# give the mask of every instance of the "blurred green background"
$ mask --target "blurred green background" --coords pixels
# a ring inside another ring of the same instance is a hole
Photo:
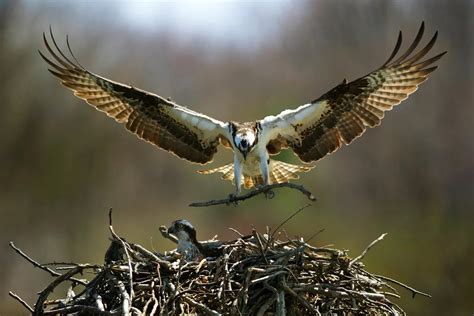
[[[68,33],[74,51],[83,65],[98,74],[157,93],[222,120],[252,120],[309,102],[345,79],[352,80],[380,66],[391,53],[399,30],[404,31],[405,47],[412,40],[422,20],[426,21],[426,39],[439,29],[440,35],[433,52],[449,51],[438,64],[439,68],[417,93],[387,115],[381,127],[369,131],[351,145],[321,161],[311,173],[304,175],[300,181],[320,199],[285,226],[288,234],[306,237],[325,227],[325,231],[312,242],[319,246],[331,244],[357,255],[382,232],[390,235],[369,252],[364,262],[372,272],[396,278],[433,295],[433,299],[413,298],[404,290],[399,304],[412,315],[471,315],[474,311],[474,249],[473,234],[474,178],[472,129],[474,122],[474,13],[474,1],[200,1],[160,2],[90,1],[0,1],[0,102],[0,266],[0,315],[22,314],[23,309],[6,294],[11,289],[32,304],[50,279],[47,274],[32,267],[8,248],[9,239],[41,262],[66,261],[101,263],[109,239],[107,211],[113,206],[115,231],[129,240],[163,252],[174,246],[160,237],[157,227],[183,217],[194,223],[200,238],[235,238],[228,226],[248,234],[253,224],[259,229],[274,227],[307,201],[294,191],[278,191],[275,199],[256,198],[236,207],[188,208],[188,202],[226,196],[234,187],[215,176],[198,175],[199,166],[189,164],[141,141],[114,122],[76,98],[50,75],[36,49],[43,49],[42,34],[51,25],[60,44],[64,44]],[[212,167],[229,162],[232,154],[228,151],[219,153]],[[280,158],[297,162],[289,151]]]

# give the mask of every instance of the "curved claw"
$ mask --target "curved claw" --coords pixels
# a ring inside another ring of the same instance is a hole
[[[273,199],[275,196],[275,192],[271,190],[267,190],[266,192],[265,190],[265,194],[264,192],[266,198],[269,199]]]
[[[236,206],[238,205],[238,199],[237,201],[238,193],[230,193],[228,197],[229,202],[226,203],[226,205],[228,205],[232,204]]]

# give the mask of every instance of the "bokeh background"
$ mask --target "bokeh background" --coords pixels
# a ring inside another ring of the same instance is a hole
[[[194,223],[200,238],[235,238],[228,226],[247,234],[253,225],[260,229],[274,227],[307,202],[298,192],[278,191],[275,199],[256,198],[236,207],[188,208],[188,202],[226,196],[234,187],[215,176],[198,175],[199,166],[188,164],[141,141],[114,122],[76,98],[50,75],[36,49],[43,49],[42,34],[51,24],[60,45],[68,33],[74,52],[83,65],[98,74],[157,93],[222,120],[251,120],[308,102],[347,78],[352,80],[380,66],[392,51],[400,28],[408,46],[423,19],[426,23],[426,41],[437,29],[441,33],[433,52],[449,51],[438,64],[439,68],[418,92],[386,116],[381,127],[368,131],[363,137],[318,163],[317,168],[300,180],[320,199],[284,226],[289,234],[307,237],[324,227],[325,231],[312,241],[319,246],[331,244],[356,256],[381,233],[390,233],[384,241],[371,250],[364,261],[370,271],[396,278],[434,296],[429,300],[403,291],[399,304],[411,315],[471,315],[474,311],[474,243],[473,239],[474,173],[473,157],[474,89],[474,1],[203,1],[153,2],[97,1],[26,1],[6,0],[0,1],[0,163],[0,315],[22,314],[23,309],[6,294],[11,289],[32,304],[50,279],[47,274],[32,267],[8,248],[9,239],[41,262],[66,261],[101,263],[108,244],[108,208],[114,207],[114,229],[129,240],[163,252],[174,246],[160,237],[157,227],[183,217]],[[231,161],[230,151],[219,153],[213,167]],[[288,151],[279,158],[294,162],[298,161]]]

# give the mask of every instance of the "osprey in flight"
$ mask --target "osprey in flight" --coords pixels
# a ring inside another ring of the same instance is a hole
[[[218,168],[199,172],[203,174],[223,173],[223,179],[234,181],[238,195],[242,184],[247,188],[272,183],[279,183],[298,178],[297,173],[310,171],[314,165],[295,165],[271,159],[271,155],[278,154],[282,149],[289,148],[305,163],[315,162],[362,135],[367,128],[378,126],[384,116],[384,112],[392,109],[417,89],[437,67],[431,65],[441,58],[446,52],[421,61],[434,45],[437,37],[437,32],[424,48],[414,53],[424,34],[423,22],[416,37],[406,52],[394,60],[401,46],[402,36],[400,31],[395,48],[386,62],[379,68],[365,76],[350,82],[344,81],[320,97],[293,110],[286,110],[275,116],[271,115],[257,121],[241,123],[231,121],[223,122],[177,104],[169,99],[101,77],[82,67],[74,56],[67,41],[72,60],[60,50],[50,30],[52,42],[57,51],[53,50],[43,33],[44,43],[52,58],[48,58],[39,52],[50,67],[49,71],[60,79],[62,84],[72,90],[76,96],[113,118],[139,137],[189,162],[204,164],[211,162],[220,144],[234,152],[234,162]]]

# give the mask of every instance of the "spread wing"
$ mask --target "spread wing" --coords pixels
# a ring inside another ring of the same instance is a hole
[[[191,162],[203,164],[211,162],[221,140],[225,144],[229,143],[230,136],[227,124],[191,110],[176,104],[157,95],[101,77],[90,72],[79,64],[72,53],[68,42],[68,47],[75,64],[58,48],[51,31],[51,38],[57,53],[51,47],[43,33],[44,43],[52,58],[48,58],[40,52],[41,56],[51,67],[50,72],[61,80],[62,84],[72,90],[75,95],[109,116],[114,118],[117,122],[125,124],[126,128],[140,138]]]
[[[388,60],[378,69],[363,77],[349,83],[345,80],[340,84],[319,98],[294,110],[286,110],[276,116],[269,116],[260,121],[267,133],[268,148],[272,149],[277,148],[291,147],[301,160],[305,162],[316,161],[337,150],[344,144],[349,144],[356,138],[362,135],[367,128],[378,126],[384,116],[384,112],[390,110],[404,100],[417,89],[437,67],[431,65],[443,56],[445,52],[423,61],[419,61],[432,49],[437,37],[437,32],[425,47],[418,52],[412,55],[423,35],[424,29],[423,22],[414,41],[404,54],[392,62],[398,52],[402,41],[402,33],[400,32],[395,48]]]

